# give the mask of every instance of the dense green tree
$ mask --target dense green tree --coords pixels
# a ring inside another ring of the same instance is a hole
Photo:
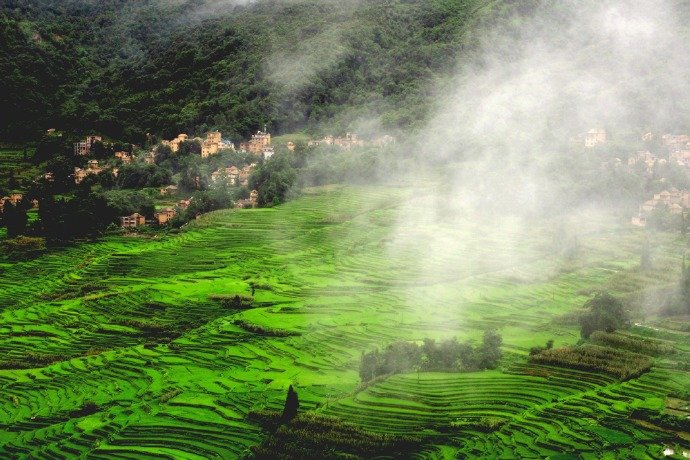
[[[480,350],[480,361],[479,366],[482,368],[487,368],[492,369],[496,367],[501,357],[502,336],[495,330],[491,329],[484,332],[482,346]]]
[[[28,219],[26,208],[21,202],[15,205],[8,201],[4,203],[2,218],[2,222],[7,229],[8,236],[13,238],[20,235],[24,234],[26,230]]]
[[[270,206],[277,205],[286,201],[289,193],[296,182],[297,178],[297,174],[290,162],[290,158],[286,155],[276,154],[262,165],[255,170],[250,179],[250,188],[257,190],[259,194],[258,203],[261,206]]]
[[[629,316],[623,303],[618,299],[606,292],[599,292],[585,303],[586,312],[582,315],[580,320],[582,337],[587,338],[595,331],[601,331],[612,332],[627,325],[629,321]]]

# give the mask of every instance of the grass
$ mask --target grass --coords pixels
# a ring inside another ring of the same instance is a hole
[[[423,436],[427,441],[417,456],[541,457],[579,451],[591,456],[658,457],[665,446],[681,442],[670,433],[645,427],[628,418],[635,404],[688,389],[688,372],[677,367],[690,350],[686,332],[661,325],[634,328],[627,334],[677,344],[675,354],[660,358],[650,372],[625,382],[603,374],[526,362],[529,348],[554,338],[556,348],[575,344],[579,338],[578,325],[561,320],[579,308],[593,289],[607,288],[624,297],[643,284],[650,286],[671,281],[678,266],[684,242],[659,234],[658,272],[647,274],[635,272],[645,234],[604,216],[580,236],[581,256],[565,264],[549,245],[551,222],[494,229],[483,222],[457,222],[425,218],[428,205],[407,207],[406,191],[380,187],[328,188],[308,190],[302,197],[278,208],[213,212],[187,225],[179,234],[149,238],[116,236],[60,249],[25,263],[0,262],[0,352],[3,362],[22,363],[0,370],[0,456],[11,458],[156,458],[230,458],[243,456],[266,437],[259,426],[245,416],[252,411],[280,410],[290,383],[298,390],[301,412],[338,417],[368,433]],[[488,326],[501,330],[506,357],[499,370],[465,374],[420,373],[395,376],[361,389],[357,371],[361,352],[399,340],[443,339],[478,340]],[[237,308],[228,307],[223,301],[236,295],[254,298]],[[33,355],[36,367],[24,368]]]

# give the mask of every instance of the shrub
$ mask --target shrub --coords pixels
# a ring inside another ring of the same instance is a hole
[[[591,371],[600,371],[623,380],[636,377],[651,369],[652,359],[645,355],[594,345],[584,345],[575,347],[565,347],[556,349],[546,350],[529,358],[529,362],[547,364]]]
[[[5,254],[12,260],[28,260],[38,256],[46,251],[46,242],[45,238],[37,237],[32,237],[20,236],[16,238],[4,240],[2,244]]]
[[[673,346],[654,339],[631,336],[619,334],[596,331],[590,337],[590,342],[599,345],[628,350],[629,351],[654,356],[658,356],[676,352]]]
[[[210,300],[215,301],[227,308],[239,309],[243,308],[247,308],[251,307],[254,301],[254,298],[250,296],[239,294],[229,295],[211,295],[209,298]]]
[[[245,320],[236,320],[232,323],[249,332],[260,335],[270,337],[287,337],[300,335],[299,333],[295,332],[278,329],[271,328],[251,323]]]

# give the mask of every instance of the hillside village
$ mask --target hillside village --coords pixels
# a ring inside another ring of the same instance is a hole
[[[147,148],[112,142],[99,135],[89,135],[71,145],[73,167],[67,178],[75,188],[97,185],[109,190],[123,187],[130,190],[149,190],[154,187],[159,192],[150,196],[156,207],[151,211],[137,210],[130,214],[119,215],[116,220],[121,228],[130,231],[147,226],[159,227],[180,224],[180,217],[191,208],[195,208],[193,213],[184,219],[198,217],[200,213],[217,207],[252,208],[260,205],[260,192],[255,188],[250,188],[252,175],[278,152],[289,155],[305,149],[329,148],[344,151],[366,147],[384,147],[396,141],[389,135],[367,141],[362,140],[354,133],[347,133],[344,137],[328,135],[321,139],[300,141],[288,140],[276,145],[271,133],[265,127],[255,132],[247,141],[236,144],[223,136],[220,131],[210,131],[202,137],[192,137],[183,132],[171,139],[160,139],[150,136]],[[226,190],[225,204],[210,205],[204,202],[197,203],[194,192],[200,190]],[[35,183],[55,187],[56,178],[65,174],[49,169],[36,178]],[[0,214],[5,210],[5,202],[18,209],[23,203],[23,193],[16,192],[0,199]],[[64,134],[54,128],[45,132],[46,139],[60,139]],[[40,203],[33,197],[30,207],[37,209]],[[133,171],[150,175],[132,178]]]
[[[631,170],[637,170],[650,177],[656,173],[658,169],[666,167],[677,168],[690,175],[690,135],[682,134],[665,134],[660,137],[662,149],[659,153],[653,153],[647,150],[634,153],[627,160],[627,168]],[[677,216],[684,220],[690,210],[690,192],[686,189],[681,190],[675,187],[670,187],[655,194],[640,204],[637,214],[632,217],[631,222],[634,226],[646,227],[651,216],[659,217],[664,215]],[[652,133],[647,133],[641,139],[645,141],[651,141],[653,137]],[[666,178],[661,176],[660,181],[664,182]]]
[[[331,135],[299,141],[284,138],[277,145],[271,133],[264,127],[246,140],[237,144],[226,138],[217,130],[208,132],[202,137],[192,137],[183,132],[170,139],[159,139],[152,136],[145,149],[131,144],[118,144],[107,141],[100,135],[90,135],[72,144],[73,157],[80,160],[69,176],[75,187],[84,184],[122,184],[130,190],[143,190],[153,188],[157,191],[153,199],[155,207],[152,211],[137,210],[129,214],[121,214],[117,218],[120,228],[130,230],[145,226],[167,226],[174,222],[179,226],[181,216],[191,207],[196,209],[187,218],[199,217],[199,213],[212,209],[204,202],[201,212],[195,208],[194,190],[227,190],[231,195],[230,201],[218,207],[251,208],[261,205],[261,196],[258,187],[252,187],[252,176],[278,152],[288,156],[304,149],[324,149],[336,152],[347,152],[365,148],[382,148],[395,144],[397,140],[388,134],[366,140],[351,131],[342,136]],[[630,174],[653,179],[655,184],[664,184],[670,167],[684,171],[684,177],[690,177],[690,135],[670,134],[657,135],[646,133],[640,137],[641,145],[652,147],[637,150],[622,159],[618,156],[602,162],[602,167],[623,170]],[[631,225],[646,227],[651,216],[665,215],[685,217],[690,211],[690,184],[686,187],[676,182],[663,189],[657,189],[639,204],[637,212],[631,219]],[[595,127],[571,139],[573,146],[585,151],[602,152],[611,145],[611,137],[604,128]],[[19,206],[23,199],[22,193],[16,192],[0,198],[0,212],[4,211],[5,203]],[[150,168],[148,181],[131,180],[132,168]],[[56,171],[48,170],[35,180],[44,183],[55,182]],[[29,208],[38,208],[41,202],[32,196]],[[174,166],[183,158],[189,158],[188,166]],[[58,131],[50,129],[45,136],[62,136]],[[178,169],[167,172],[160,166],[169,164]]]

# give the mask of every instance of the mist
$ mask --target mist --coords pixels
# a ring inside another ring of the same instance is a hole
[[[410,189],[410,198],[400,209],[394,238],[388,247],[390,259],[400,264],[415,260],[417,284],[454,283],[459,287],[466,278],[491,273],[513,279],[546,279],[561,273],[571,241],[576,243],[602,230],[599,226],[616,216],[619,225],[629,225],[630,202],[623,196],[604,196],[594,183],[609,155],[585,149],[577,136],[593,128],[606,129],[611,143],[633,146],[647,130],[660,134],[682,128],[685,118],[680,109],[690,102],[687,90],[688,73],[687,38],[682,32],[673,1],[570,2],[543,3],[526,13],[515,12],[509,28],[490,30],[471,62],[461,55],[455,76],[436,88],[435,110],[427,126],[411,138],[417,150],[413,157],[418,165],[434,164],[443,170],[443,175],[417,181]],[[449,308],[448,299],[433,301],[410,298],[408,308],[438,313],[439,328],[451,321],[462,325],[464,302],[460,295]],[[529,245],[550,251],[547,270],[536,271],[526,249]],[[617,152],[624,164],[634,148]],[[476,248],[478,239],[487,247]]]

